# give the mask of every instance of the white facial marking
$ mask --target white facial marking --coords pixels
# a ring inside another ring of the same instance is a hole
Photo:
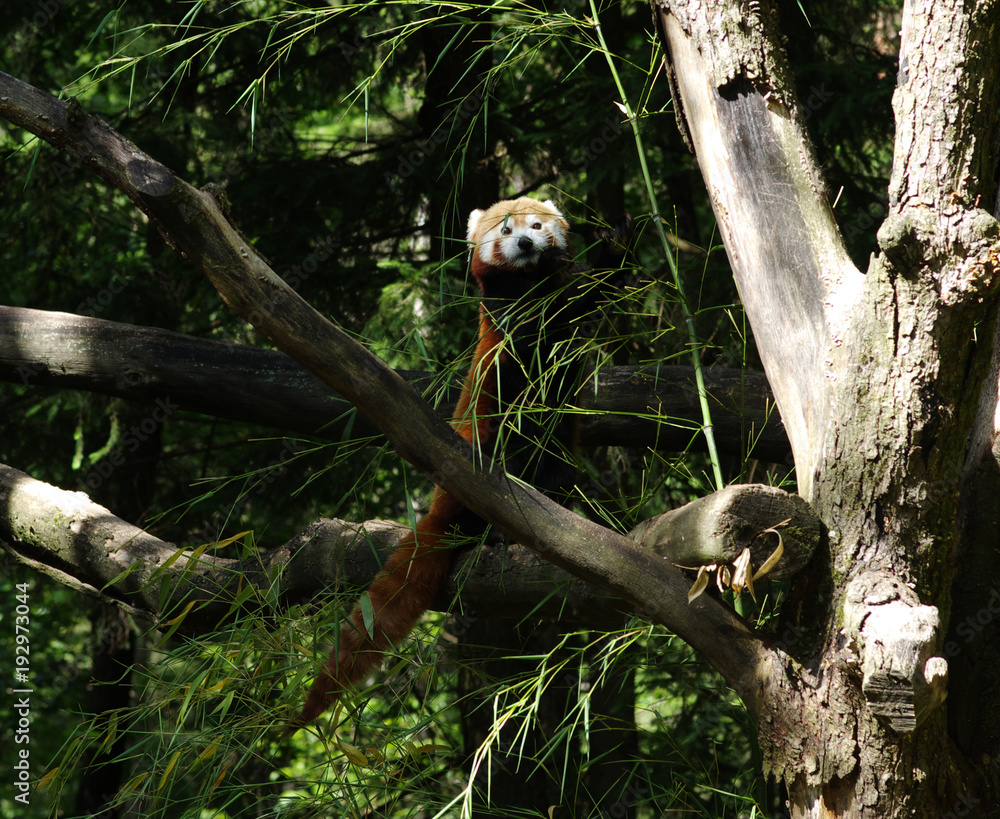
[[[534,212],[474,211],[470,217],[468,227],[468,239],[477,243],[476,251],[483,262],[489,264],[499,263],[516,268],[527,268],[537,263],[538,257],[545,248],[552,246],[566,247],[567,239],[565,225],[560,213],[550,202],[540,204],[551,209],[551,214],[544,211]],[[499,203],[504,207],[512,203]]]

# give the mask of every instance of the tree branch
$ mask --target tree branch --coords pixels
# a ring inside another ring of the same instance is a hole
[[[367,587],[409,527],[388,521],[358,523],[321,519],[285,544],[259,552],[251,562],[227,558],[163,541],[119,518],[81,493],[64,490],[37,480],[16,469],[0,464],[0,541],[16,560],[86,595],[112,601],[136,617],[161,624],[188,609],[181,630],[188,635],[216,630],[232,612],[232,604],[249,588],[255,588],[262,606],[280,569],[283,598],[292,603],[306,602],[319,594]],[[518,546],[488,546],[456,564],[436,606],[445,611],[458,593],[463,597],[463,611],[469,616],[521,617],[530,612],[539,616],[578,620],[597,627],[622,618],[623,602],[538,558],[534,553]],[[173,592],[164,600],[162,591],[168,586]]]
[[[161,625],[185,611],[181,632],[193,635],[218,629],[233,612],[233,602],[254,588],[263,607],[280,571],[283,598],[290,603],[304,603],[319,595],[366,588],[410,527],[390,521],[377,520],[358,523],[320,518],[286,543],[257,552],[250,561],[213,555],[216,544],[197,544],[193,549],[164,541],[123,520],[81,493],[60,489],[0,463],[0,542],[14,559],[82,593],[117,604],[132,615]],[[631,609],[623,600],[557,567],[517,544],[486,544],[475,550],[462,550],[434,605],[447,612],[456,596],[461,596],[464,616],[520,618],[528,614],[601,627],[620,622]],[[814,549],[819,536],[819,521],[801,498],[767,486],[737,485],[642,523],[630,535],[643,550],[676,564],[678,556],[694,567],[703,561],[728,562],[746,546],[765,558],[777,540],[765,544],[767,528],[781,521],[787,550]],[[793,557],[790,564],[783,559],[769,575],[780,578],[803,562]]]
[[[172,407],[340,441],[350,421],[353,436],[378,435],[377,427],[366,417],[354,419],[353,406],[284,353],[82,316],[0,306],[0,377],[16,383],[89,390],[147,403],[165,401]],[[700,419],[690,366],[606,367],[586,383],[579,398],[582,416],[581,445],[633,445],[681,452],[704,444],[696,432]],[[790,449],[763,374],[730,369],[715,369],[706,373],[717,437],[723,449],[739,457],[750,456],[784,464]],[[422,393],[435,389],[444,380],[429,373],[399,371],[399,375]],[[446,388],[437,412],[449,418],[461,384],[454,377]]]
[[[0,115],[78,157],[149,215],[171,243],[207,276],[228,304],[308,370],[340,392],[377,423],[401,456],[432,476],[434,481],[516,541],[534,549],[550,561],[616,594],[654,621],[666,625],[701,653],[756,710],[755,671],[766,652],[752,630],[733,612],[713,599],[700,598],[690,605],[685,601],[688,583],[681,572],[620,535],[568,511],[536,491],[497,473],[478,470],[467,456],[467,445],[400,377],[307,304],[279,278],[231,224],[212,195],[193,188],[100,121],[83,113],[78,104],[66,104],[5,74],[0,74]]]

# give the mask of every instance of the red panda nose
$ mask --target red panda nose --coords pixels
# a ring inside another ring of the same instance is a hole
[[[523,251],[531,250],[534,246],[534,242],[529,238],[525,237],[518,238],[518,248]]]

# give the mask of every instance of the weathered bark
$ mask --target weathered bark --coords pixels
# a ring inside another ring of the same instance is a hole
[[[764,648],[739,620],[712,602],[686,607],[684,578],[608,531],[582,522],[533,493],[471,468],[447,427],[396,378],[304,308],[229,224],[212,197],[189,186],[80,110],[3,77],[0,113],[76,155],[135,201],[182,252],[206,273],[237,311],[376,419],[401,453],[478,512],[554,560],[642,605],[651,618],[669,625],[721,669],[757,719],[767,769],[787,782],[794,816],[986,815],[997,808],[998,712],[989,695],[996,685],[993,595],[998,558],[995,504],[1000,366],[996,271],[1000,256],[995,222],[999,28],[996,6],[944,2],[907,5],[896,100],[897,139],[888,217],[879,234],[880,252],[864,277],[848,262],[808,146],[770,3],[685,3],[656,0],[656,18],[673,66],[678,103],[698,156],[794,454],[801,494],[821,513],[828,531],[807,574],[796,579],[783,633]],[[970,673],[959,682],[947,666],[956,661]],[[945,679],[952,695],[940,705]],[[332,349],[340,370],[328,367]]]
[[[183,630],[193,633],[215,629],[230,612],[233,599],[247,586],[257,586],[263,595],[273,584],[276,571],[281,571],[283,597],[290,603],[305,602],[319,594],[367,587],[409,527],[389,521],[348,522],[337,520],[317,520],[287,543],[260,550],[251,561],[215,556],[203,543],[186,548],[159,539],[121,519],[80,493],[59,489],[0,464],[0,543],[18,560],[83,593],[115,603],[134,616],[158,623],[186,611]],[[435,603],[441,611],[447,610],[458,594],[463,598],[462,612],[472,617],[520,618],[529,612],[541,617],[575,620],[597,627],[618,623],[639,601],[625,600],[543,560],[532,551],[513,544],[484,545],[459,556]],[[736,542],[745,537],[745,521],[729,517],[720,531],[704,531],[697,517],[683,507],[657,519],[667,529],[672,515],[680,522],[671,529],[673,538],[706,551],[720,538]],[[733,489],[744,500],[744,516],[773,525],[787,514],[787,504],[776,503],[771,488],[745,485],[725,491],[728,504],[733,504]],[[818,524],[806,510],[796,518],[798,525],[806,529]],[[656,548],[670,548],[670,540],[658,539]],[[652,548],[646,551],[652,561],[662,562]],[[163,584],[169,584],[170,595],[163,594]],[[693,504],[705,507],[705,498]]]
[[[655,14],[673,69],[676,100],[700,162],[759,350],[792,444],[800,493],[820,512],[830,535],[809,573],[794,580],[795,606],[787,610],[787,636],[760,668],[760,736],[767,768],[788,785],[793,816],[873,816],[991,815],[996,806],[997,711],[983,694],[995,686],[997,664],[973,661],[957,639],[949,651],[943,630],[952,612],[989,613],[989,581],[970,578],[956,556],[970,554],[996,577],[996,514],[978,508],[979,478],[995,488],[998,386],[997,287],[996,156],[1000,31],[996,4],[914,3],[905,6],[899,83],[894,100],[897,134],[888,216],[879,233],[880,251],[863,277],[847,261],[815,167],[780,45],[778,23],[771,5],[700,4],[656,0]],[[943,701],[950,657],[959,655],[976,677],[960,684],[962,721],[947,720]],[[963,728],[982,706],[993,732]],[[966,639],[970,649],[984,646],[981,633]],[[979,592],[959,601],[960,588]]]
[[[821,537],[821,524],[805,501],[780,489],[771,486],[739,484],[730,486],[669,512],[641,522],[629,533],[632,538],[667,558],[676,565],[689,568],[715,564],[732,564],[746,551],[751,557],[751,566],[759,569],[778,550],[774,563],[766,572],[771,579],[783,579],[794,576],[808,563]]]
[[[193,634],[217,629],[231,610],[232,601],[247,586],[257,586],[263,595],[273,584],[275,571],[282,570],[282,594],[289,603],[305,602],[319,594],[366,587],[409,527],[389,521],[374,521],[358,524],[335,520],[316,521],[287,543],[259,551],[252,562],[216,556],[199,543],[188,549],[159,539],[121,519],[80,493],[67,491],[36,480],[15,469],[0,464],[0,543],[15,559],[80,592],[117,605],[130,614],[146,621],[161,622],[187,610],[182,630]],[[450,582],[443,587],[438,602],[443,611],[460,591],[469,599],[463,608],[472,616],[518,617],[536,609],[541,616],[567,615],[595,625],[619,621],[625,605],[621,600],[544,561],[525,548],[485,545],[480,553],[457,562]],[[169,584],[171,595],[163,595],[164,584]],[[552,588],[560,588],[563,594],[553,597]]]
[[[0,377],[16,383],[88,390],[155,405],[167,413],[182,409],[341,441],[347,429],[356,437],[381,435],[370,419],[356,416],[349,402],[282,352],[193,337],[156,328],[140,327],[88,317],[21,308],[0,307]],[[703,446],[703,436],[696,434],[701,422],[692,368],[679,366],[605,367],[583,385],[578,402],[583,413],[580,444],[654,447],[666,451],[682,451]],[[764,374],[721,368],[705,373],[717,439],[723,451],[784,464],[790,450]],[[422,393],[431,395],[440,416],[450,417],[464,377],[464,370],[441,375],[399,370],[398,375]]]

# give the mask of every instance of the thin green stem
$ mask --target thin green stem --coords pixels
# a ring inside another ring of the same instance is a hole
[[[699,402],[703,420],[703,429],[717,489],[722,489],[724,485],[701,363],[698,351],[698,345],[693,316],[663,222],[649,170],[637,118],[632,110],[601,29],[595,0],[589,0],[595,32],[622,101],[621,105],[632,130],[653,222],[656,227],[679,296],[687,330]]]

